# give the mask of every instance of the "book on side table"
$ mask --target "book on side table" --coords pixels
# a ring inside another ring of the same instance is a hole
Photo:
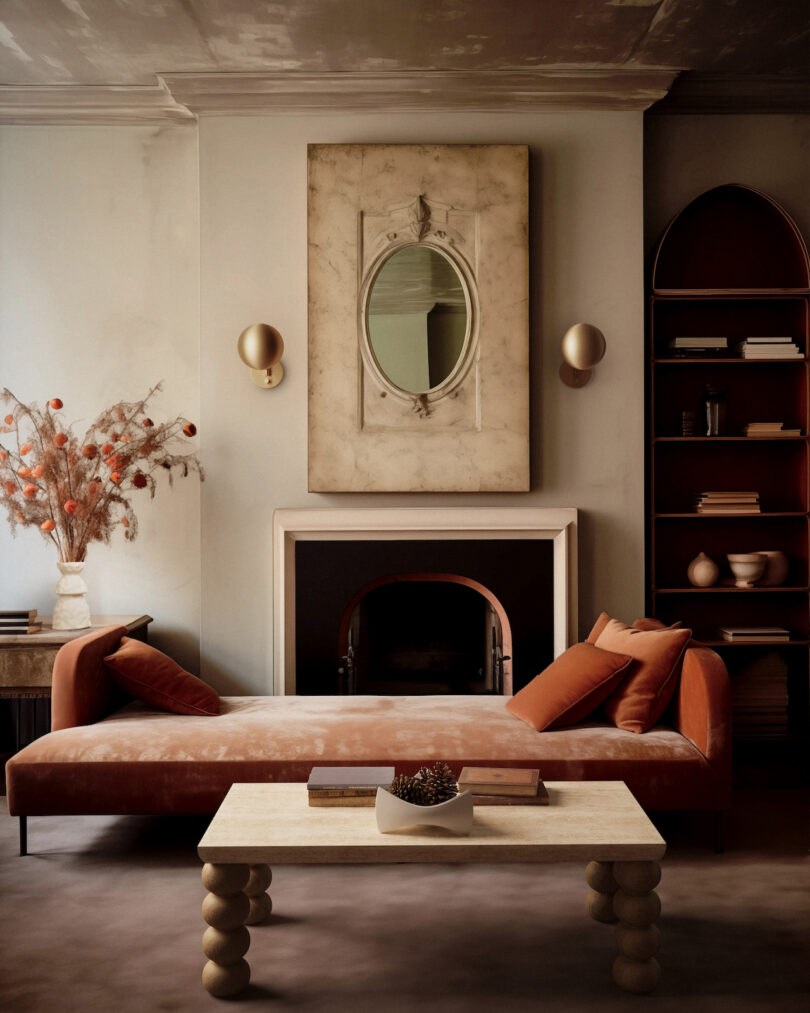
[[[307,785],[308,804],[312,806],[375,806],[377,787],[388,788],[396,775],[394,766],[368,767],[316,767],[312,768]]]
[[[474,803],[478,805],[542,805],[550,803],[548,793],[537,769],[464,767],[459,777],[458,786],[460,791],[468,790],[472,793]]]

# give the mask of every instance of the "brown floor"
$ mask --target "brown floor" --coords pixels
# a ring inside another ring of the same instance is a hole
[[[207,821],[193,818],[109,817],[38,818],[30,821],[30,856],[17,858],[17,821],[0,815],[0,908],[4,935],[0,947],[0,1009],[13,1013],[48,1010],[57,1013],[186,1013],[243,1006],[246,1010],[375,1013],[498,1013],[502,1011],[664,1011],[806,1013],[810,1006],[810,869],[806,791],[739,792],[729,826],[727,853],[718,856],[710,848],[710,824],[706,818],[669,815],[655,818],[669,845],[662,882],[662,980],[654,995],[639,998],[618,991],[611,980],[612,929],[589,920],[584,912],[585,883],[580,865],[279,867],[271,891],[275,908],[269,924],[252,929],[250,959],[254,980],[241,1001],[212,999],[200,986],[203,890],[194,849]]]

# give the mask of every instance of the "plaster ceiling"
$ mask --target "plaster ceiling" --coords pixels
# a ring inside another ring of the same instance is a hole
[[[277,75],[394,74],[421,72],[477,72],[612,71],[688,70],[703,74],[800,81],[810,75],[809,10],[808,0],[275,0],[0,0],[0,87],[155,86],[159,75],[252,73]]]

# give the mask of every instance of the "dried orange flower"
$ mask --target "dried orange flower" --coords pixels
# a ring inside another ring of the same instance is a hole
[[[51,541],[55,541],[62,561],[83,561],[90,541],[108,542],[120,524],[128,541],[137,537],[138,525],[129,500],[134,491],[148,487],[152,496],[157,492],[156,476],[168,470],[170,484],[174,474],[202,473],[196,454],[176,453],[172,448],[177,438],[197,431],[193,423],[180,416],[157,425],[147,415],[150,399],[161,387],[157,385],[140,401],[117,403],[100,413],[80,440],[61,426],[54,412],[64,407],[60,398],[51,398],[43,409],[20,402],[9,390],[0,390],[0,406],[13,409],[0,424],[0,503],[6,507],[13,532],[17,524],[36,528]],[[12,446],[2,444],[3,432],[15,433]],[[22,455],[31,453],[34,459],[28,467]],[[99,452],[109,468],[99,468]],[[119,440],[127,449],[114,452]],[[52,505],[63,504],[55,512]]]
[[[186,436],[191,437],[196,436],[197,429],[196,425],[192,422],[188,422],[183,428],[183,432]]]

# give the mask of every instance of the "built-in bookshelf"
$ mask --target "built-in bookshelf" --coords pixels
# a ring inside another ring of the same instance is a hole
[[[802,741],[808,736],[808,649],[810,645],[809,517],[810,497],[808,352],[810,276],[806,244],[791,217],[768,196],[745,186],[730,183],[702,193],[671,221],[658,245],[652,269],[649,306],[648,457],[648,610],[663,622],[683,621],[699,639],[723,655],[731,675],[735,741]],[[787,578],[777,586],[736,587],[726,554],[780,550],[789,559]],[[756,492],[757,510],[697,511],[707,493]],[[791,640],[775,643],[748,637],[730,642],[719,631],[724,627],[787,627]],[[691,586],[686,568],[701,551],[719,566],[718,580],[708,588]],[[706,400],[720,399],[719,422],[707,418]]]

